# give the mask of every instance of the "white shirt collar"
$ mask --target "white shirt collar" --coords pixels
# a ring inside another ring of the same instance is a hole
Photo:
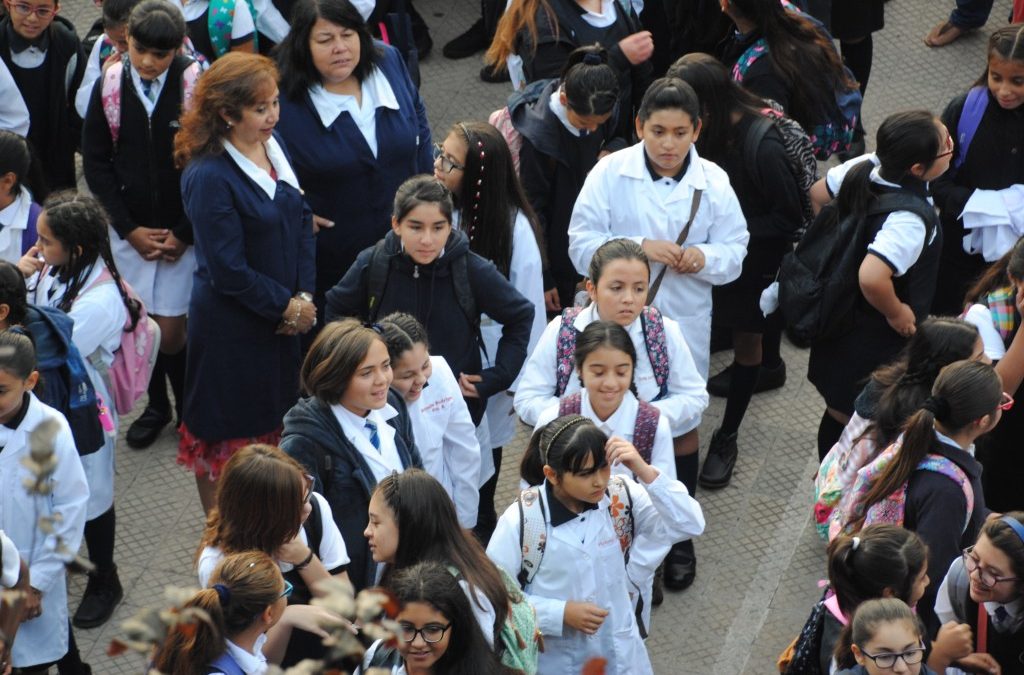
[[[624,151],[629,153],[621,166],[621,175],[655,184],[646,165],[644,143],[641,141]],[[690,160],[687,170],[677,185],[676,190],[683,186],[691,187],[702,190],[707,188],[707,181],[703,166],[695,145],[691,145],[689,153]]]
[[[385,423],[399,414],[397,410],[388,404],[378,410],[370,410],[369,414],[365,417],[361,417],[352,412],[340,404],[333,404],[331,407],[341,423],[350,425],[354,429],[362,433],[367,419],[378,425]]]
[[[123,58],[127,65],[138,98],[150,116],[155,108],[156,101],[151,101],[145,94],[142,79],[135,68],[131,67],[130,60],[126,57]],[[167,78],[168,70],[166,70],[151,81],[151,91],[155,91],[154,99],[158,100]]]
[[[581,310],[573,322],[573,326],[577,331],[581,332],[590,324],[601,319],[595,302],[592,302]],[[642,334],[641,316],[639,313],[629,326],[625,327],[627,332],[635,340],[638,334]]]
[[[946,444],[963,450],[973,457],[975,453],[975,444],[972,444],[966,448],[962,448],[955,440],[943,434],[935,427],[934,432],[938,440]]]
[[[30,208],[32,200],[32,196],[28,189],[22,186],[18,195],[13,202],[6,207],[0,210],[0,224],[2,224],[4,229],[18,230],[22,230],[26,228]]]
[[[243,171],[252,180],[267,194],[270,199],[275,199],[277,184],[269,174],[245,156],[225,138],[223,144],[225,149],[233,160]],[[278,180],[288,183],[301,192],[300,186],[297,178],[275,137],[271,136],[265,144],[267,155],[273,167],[277,174]]]
[[[601,28],[609,26],[615,22],[617,14],[617,10],[615,0],[602,0],[600,13],[588,10],[584,11],[582,18],[590,25],[596,28]]]
[[[582,134],[582,131],[571,124],[567,115],[567,107],[561,103],[560,96],[560,88],[556,88],[549,98],[549,109],[558,119],[567,131],[579,138]]]
[[[226,641],[226,651],[242,669],[246,675],[261,675],[267,672],[268,667],[266,658],[262,652],[262,648],[267,639],[266,634],[261,634],[256,640],[254,646],[254,652],[251,653],[238,646],[229,640]]]
[[[360,117],[382,107],[399,111],[399,106],[392,87],[379,68],[374,67],[361,84],[362,105],[357,104],[355,96],[328,92],[320,83],[309,87],[310,98],[324,126],[329,128],[343,111],[348,111],[354,117]]]
[[[1024,611],[1024,598],[1019,598],[1009,603],[1003,604],[995,602],[987,602],[983,603],[989,616],[995,616],[996,611],[999,607],[1003,607],[1008,615],[1007,620],[1008,624],[1011,628],[1017,626],[1020,622],[1022,618],[1022,611]]]

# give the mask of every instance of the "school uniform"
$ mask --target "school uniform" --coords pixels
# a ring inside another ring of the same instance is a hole
[[[114,281],[95,283],[107,268],[102,259],[97,260],[84,274],[84,281],[78,294],[67,313],[74,321],[72,339],[83,359],[90,381],[112,420],[114,430],[105,434],[103,446],[98,451],[80,457],[90,489],[86,519],[91,520],[103,514],[112,507],[114,496],[114,449],[117,433],[118,417],[108,383],[107,372],[113,362],[115,352],[120,349],[122,333],[130,315]],[[62,300],[69,284],[60,281],[53,268],[46,268],[29,281],[30,303],[43,306],[57,307]]]
[[[211,63],[235,46],[246,43],[254,38],[256,28],[251,8],[248,0],[235,0],[230,11],[230,33],[227,44],[213,44],[217,39],[210,34],[209,25],[210,0],[169,0],[180,8],[185,18],[187,35],[196,50]]]
[[[962,311],[963,299],[970,286],[988,265],[982,255],[964,252],[964,237],[970,233],[964,230],[961,214],[975,190],[1000,190],[1024,182],[1024,109],[1004,110],[987,90],[987,104],[962,163],[958,166],[951,165],[949,170],[932,183],[935,202],[939,209],[943,235],[942,255],[932,310],[933,314],[956,315]],[[967,97],[965,93],[957,96],[949,103],[942,115],[942,121],[959,145],[959,124]],[[960,157],[961,148],[956,147],[954,158]]]
[[[827,406],[849,415],[866,378],[879,366],[894,359],[906,343],[907,338],[894,331],[881,313],[867,302],[858,288],[858,298],[855,310],[855,328],[842,336],[816,342],[812,345],[808,368],[808,378],[824,398]],[[892,281],[897,297],[913,309],[918,324],[928,316],[934,292],[942,240],[942,234],[936,218],[927,224],[917,215],[906,210],[870,217],[866,225],[867,254],[873,254],[893,270]],[[911,176],[905,177],[899,185],[881,178],[879,166],[871,171],[871,189],[876,194],[905,192],[928,199],[928,185]],[[873,155],[866,155],[829,170],[825,183],[832,194],[838,194],[840,185],[847,172],[861,161],[877,161]]]
[[[30,125],[27,136],[38,155],[49,189],[74,188],[76,184],[74,158],[80,139],[82,121],[74,107],[74,98],[84,73],[85,59],[78,36],[56,19],[39,38],[31,42],[14,32],[9,15],[0,20],[0,56],[15,81],[30,118]]]
[[[481,449],[478,443],[474,426],[457,381],[446,361],[440,356],[430,356],[432,371],[419,399],[407,405],[416,443],[425,470],[442,484],[454,502],[460,525],[470,530],[476,525],[479,496],[478,490],[481,467]]]
[[[657,383],[645,340],[642,319],[638,316],[626,329],[630,336],[637,354],[634,381],[640,397],[656,406],[669,423],[672,435],[679,436],[697,427],[709,401],[704,378],[699,374],[679,324],[664,316],[665,338],[669,368],[666,396],[658,400],[660,389]],[[558,360],[558,339],[562,318],[557,316],[548,325],[526,363],[514,400],[515,410],[526,424],[536,425],[543,411],[556,405],[559,399],[556,395]],[[599,318],[596,305],[592,304],[580,311],[572,323],[577,335]],[[574,372],[569,378],[563,395],[577,392],[582,389],[578,377]]]
[[[0,586],[7,588],[12,588],[16,585],[20,578],[20,567],[21,559],[16,544],[0,529]]]
[[[41,533],[37,528],[40,516],[61,516],[54,524],[54,535],[59,536],[70,551],[77,551],[81,543],[86,519],[86,505],[89,498],[89,487],[67,423],[59,412],[42,403],[32,393],[26,393],[19,414],[0,429],[0,527],[16,544],[21,557],[28,563],[32,587],[42,592],[41,615],[20,625],[13,647],[12,664],[17,668],[55,662],[64,656],[68,649],[68,608],[65,565],[66,561],[55,549],[55,538]],[[28,495],[23,482],[34,477],[21,462],[29,457],[28,436],[44,420],[54,420],[59,427],[54,442],[54,454],[57,464],[49,483],[54,491],[48,495]]]
[[[323,308],[323,294],[343,277],[361,251],[373,245],[390,230],[393,201],[397,188],[412,175],[433,172],[431,132],[422,98],[409,77],[400,53],[393,47],[374,42],[381,55],[361,85],[361,104],[357,104],[354,96],[332,94],[319,85],[314,85],[296,101],[282,96],[278,132],[286,140],[312,212],[335,223],[334,228],[324,228],[317,234],[317,262],[316,293],[318,307]]]
[[[638,629],[623,563],[623,555],[609,510],[610,500],[606,494],[598,503],[578,514],[572,513],[554,497],[550,486],[546,481],[540,493],[545,505],[547,519],[544,557],[532,581],[525,586],[524,593],[536,610],[538,625],[545,638],[545,651],[539,655],[538,673],[582,673],[584,664],[595,656],[607,659],[607,673],[620,675],[654,673]],[[654,481],[645,486],[627,479],[633,506],[634,533],[652,540],[670,543],[700,534],[704,528],[704,517],[697,502],[690,497],[682,484],[661,473]],[[487,548],[488,556],[514,578],[519,574],[523,560],[521,537],[522,522],[519,504],[514,502],[502,515]],[[568,601],[586,601],[608,609],[610,613],[596,633],[590,636],[563,625],[565,606]]]
[[[713,163],[700,158],[692,145],[679,175],[672,177],[655,176],[642,142],[601,159],[589,175],[577,200],[569,226],[570,256],[580,275],[586,274],[591,259],[600,245],[614,238],[626,237],[641,245],[644,239],[675,241],[687,223],[695,190],[703,190],[700,206],[683,247],[697,246],[704,255],[706,265],[695,274],[680,274],[668,269],[654,304],[663,314],[679,323],[699,374],[706,380],[709,366],[712,287],[734,281],[740,274],[749,236],[742,211],[725,172]],[[655,278],[665,266],[656,263],[651,265],[651,279]]]
[[[139,226],[171,230],[176,238],[188,244],[193,240],[191,223],[186,215],[181,195],[181,171],[173,165],[174,138],[179,129],[178,117],[189,105],[184,92],[183,75],[187,68],[198,68],[189,57],[177,55],[166,71],[150,82],[144,82],[127,57],[123,57],[119,81],[121,117],[117,143],[113,139],[104,108],[102,77],[94,87],[84,125],[82,145],[83,169],[90,190],[101,202],[110,216],[110,244],[119,271],[143,301],[149,313],[161,316],[181,316],[187,313],[195,267],[195,253],[191,246],[174,262],[144,260],[126,238]]]
[[[372,410],[366,418],[359,418],[339,405],[329,405],[315,398],[302,399],[284,416],[284,429],[280,445],[283,450],[302,464],[314,478],[316,488],[330,504],[333,516],[342,534],[351,563],[348,569],[349,578],[357,590],[376,584],[378,572],[363,533],[368,522],[367,508],[376,483],[395,471],[401,472],[410,467],[422,468],[423,464],[416,446],[407,408],[397,392],[389,391],[387,406],[379,410]],[[373,426],[372,430],[365,424],[368,420]],[[375,435],[379,446],[372,444]]]
[[[33,201],[32,193],[23,185],[12,203],[0,210],[0,259],[9,262],[16,264],[20,259],[37,241],[36,222],[41,211],[41,207]]]
[[[251,652],[237,645],[229,640],[225,640],[225,652],[209,666],[206,672],[212,675],[262,675],[268,672],[268,662],[262,651],[267,638],[265,633],[258,636]]]
[[[30,128],[30,119],[29,112],[21,95],[17,85],[7,65],[0,58],[0,130],[12,131],[23,137],[27,136]]]
[[[639,597],[633,597],[645,634],[650,630],[652,605],[651,598],[655,571],[667,555],[671,547],[670,542],[656,540],[640,535],[633,539],[627,573],[633,585],[630,589],[632,598],[634,591],[634,586],[639,589]],[[580,414],[594,422],[597,427],[608,436],[617,436],[634,443],[634,433],[639,402],[632,392],[627,391],[615,412],[605,420],[600,420],[592,408],[587,390],[582,390],[581,395]],[[663,414],[659,416],[649,463],[671,480],[676,480],[672,433],[667,419]],[[546,409],[539,418],[535,431],[558,417],[558,405]],[[623,475],[635,480],[635,476],[623,465],[619,464],[612,467],[612,475]]]

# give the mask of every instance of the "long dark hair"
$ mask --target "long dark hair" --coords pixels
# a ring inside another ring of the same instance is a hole
[[[522,211],[529,221],[539,248],[541,240],[537,228],[537,220],[520,183],[507,142],[496,128],[485,122],[466,121],[451,126],[450,133],[458,135],[467,144],[467,154],[463,173],[461,195],[458,199],[460,212],[460,226],[467,234],[471,251],[493,262],[504,277],[509,278],[516,211]]]
[[[778,0],[730,0],[731,9],[753,23],[768,44],[768,57],[775,69],[787,84],[790,97],[788,114],[806,129],[813,129],[821,117],[821,112],[835,106],[834,90],[854,90],[858,85],[848,74],[834,45],[806,16],[786,9]],[[818,81],[807,81],[810,73]]]
[[[984,71],[974,85],[988,87],[989,68],[988,63],[993,56],[1006,60],[1024,62],[1024,23],[1015,23],[1000,27],[991,34],[988,43],[988,57]]]
[[[7,261],[0,261],[0,304],[8,305],[8,315],[5,320],[8,326],[20,325],[24,323],[28,311],[27,290],[24,276],[15,264]]]
[[[699,155],[720,164],[724,161],[737,140],[734,123],[732,117],[735,112],[745,116],[758,115],[765,103],[734,80],[726,67],[714,57],[704,53],[691,53],[680,58],[669,68],[667,76],[681,79],[693,88],[701,105],[702,131],[696,142]]]
[[[605,446],[608,437],[590,420],[580,415],[566,415],[556,419],[534,432],[520,465],[520,474],[523,480],[532,485],[541,485],[545,478],[543,470],[544,466],[550,466],[560,478],[565,472],[575,473],[581,471],[588,457],[593,459],[593,468],[601,468],[607,465]]]
[[[1024,236],[1014,244],[1012,248],[997,261],[991,264],[968,291],[964,302],[965,306],[975,303],[984,302],[987,294],[997,289],[1011,284],[1011,278],[1024,281]]]
[[[82,290],[89,272],[98,259],[102,259],[115,283],[121,298],[130,316],[130,325],[123,330],[129,332],[134,330],[140,318],[141,309],[138,302],[128,297],[110,249],[108,230],[109,217],[98,200],[91,196],[71,190],[65,190],[50,195],[43,205],[47,225],[68,254],[68,261],[58,269],[58,280],[68,286],[57,307],[67,313]]]
[[[881,448],[893,442],[905,422],[929,396],[935,379],[942,368],[953,362],[971,358],[979,336],[976,326],[959,319],[932,317],[920,324],[896,361],[881,367],[872,373],[871,380],[882,391],[866,433],[873,434],[876,447]]]
[[[509,603],[508,594],[500,573],[477,540],[460,526],[452,499],[438,481],[425,471],[418,469],[410,469],[400,473],[394,473],[380,481],[374,490],[392,512],[399,530],[399,539],[394,561],[385,571],[383,582],[387,586],[394,574],[419,562],[430,561],[454,567],[472,588],[478,589],[488,598],[496,613],[496,620],[500,623],[507,617]]]
[[[449,675],[495,675],[509,671],[498,662],[480,630],[465,593],[454,576],[447,570],[444,564],[436,561],[423,561],[401,570],[394,575],[388,586],[401,607],[414,602],[427,604],[443,615],[450,625],[447,631],[450,635],[448,646],[445,652],[433,666],[433,672]]]
[[[613,113],[617,104],[619,95],[619,81],[614,69],[608,63],[609,57],[607,51],[598,44],[576,48],[570,53],[562,72],[560,81],[567,100],[566,107],[581,116],[602,115]]]

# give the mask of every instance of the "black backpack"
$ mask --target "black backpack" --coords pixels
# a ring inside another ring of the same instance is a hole
[[[865,256],[868,243],[868,224],[874,217],[898,211],[909,211],[920,217],[926,224],[926,241],[930,240],[936,224],[936,209],[921,197],[905,192],[886,192],[874,196],[866,212],[858,217],[853,214],[841,216],[834,200],[821,210],[795,249],[784,257],[779,271],[779,303],[790,335],[800,342],[807,343],[838,337],[852,330],[855,320],[855,309],[860,297],[858,270]]]
[[[319,558],[323,534],[323,519],[319,503],[315,497],[311,497],[311,509],[310,514],[302,526],[307,538],[307,545]],[[302,578],[298,570],[294,567],[282,576],[293,585],[293,592],[288,598],[288,604],[309,604],[313,596],[311,590]]]

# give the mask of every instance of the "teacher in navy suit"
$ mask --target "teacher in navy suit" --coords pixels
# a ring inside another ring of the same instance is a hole
[[[433,171],[431,134],[423,102],[409,76],[399,51],[373,39],[356,8],[347,0],[301,0],[294,6],[291,31],[278,49],[278,63],[281,73],[281,116],[278,130],[286,143],[313,216],[317,240],[316,301],[322,312],[324,293],[340,280],[361,250],[373,245],[389,231],[393,198],[401,182],[414,175]]]
[[[191,110],[183,116],[181,130],[175,140],[175,160],[182,172],[182,196],[186,213],[193,225],[197,266],[189,308],[186,378],[178,461],[194,471],[205,511],[213,504],[214,483],[224,462],[238,449],[253,442],[276,444],[280,437],[283,416],[299,398],[300,334],[310,331],[316,320],[312,296],[315,248],[311,216],[284,146],[274,130],[279,114],[277,70],[272,60],[252,54],[230,53],[218,59],[197,83]]]

